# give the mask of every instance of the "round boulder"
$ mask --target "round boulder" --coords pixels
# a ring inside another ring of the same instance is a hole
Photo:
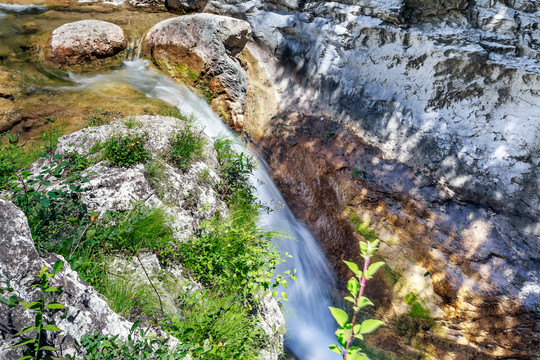
[[[98,20],[83,20],[76,22],[65,24],[54,30],[51,35],[49,47],[46,56],[48,60],[58,65],[73,65],[86,63],[94,60],[112,56],[126,48],[126,42],[123,31],[120,27],[112,23]]]

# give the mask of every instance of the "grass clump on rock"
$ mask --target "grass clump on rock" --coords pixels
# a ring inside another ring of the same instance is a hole
[[[145,148],[145,144],[147,140],[147,134],[129,134],[125,135],[119,134],[114,134],[104,143],[105,154],[106,158],[115,166],[120,167],[130,167],[139,164],[144,164],[151,158],[150,154]]]
[[[183,171],[187,170],[193,161],[197,160],[203,157],[203,153],[206,141],[201,135],[196,133],[188,126],[180,129],[180,130],[170,138],[171,148],[170,159],[172,163]]]

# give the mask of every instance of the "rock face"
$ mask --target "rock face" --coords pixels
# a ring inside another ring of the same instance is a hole
[[[195,12],[202,11],[208,2],[208,0],[165,0],[165,5],[168,11],[175,13],[181,14],[185,14],[191,12]]]
[[[251,25],[255,42],[247,45],[250,54],[246,130],[265,155],[276,181],[298,215],[306,222],[343,278],[342,260],[357,254],[355,233],[346,214],[351,210],[376,231],[383,242],[380,253],[390,267],[390,279],[380,279],[381,287],[370,293],[393,315],[408,311],[403,297],[410,292],[419,292],[443,329],[442,335],[429,330],[419,342],[436,359],[471,359],[538,358],[539,337],[537,305],[540,301],[538,248],[540,244],[540,170],[540,39],[538,33],[539,1],[454,1],[376,0],[313,2],[274,0],[232,1],[210,1],[205,11],[245,18]],[[373,341],[394,351],[402,358],[415,358],[404,353],[386,333]],[[296,119],[294,113],[305,114]]]
[[[246,103],[247,76],[237,57],[244,47],[251,35],[251,29],[248,22],[232,18],[208,14],[196,14],[165,20],[152,27],[145,38],[144,45],[145,52],[162,68],[170,71],[173,76],[198,87],[203,86],[207,88],[202,91],[211,91],[216,97],[211,101],[214,109],[231,119],[233,125],[239,127],[243,122],[243,115]]]
[[[46,56],[49,61],[61,66],[70,65],[83,64],[94,60],[112,56],[123,50],[126,46],[126,42],[123,31],[119,26],[108,22],[96,20],[82,20],[76,22],[65,24],[53,31],[51,35],[49,47],[46,52]]]
[[[270,1],[254,0],[249,2],[231,1],[211,1],[205,10],[217,13],[245,17],[252,27],[254,38],[278,63],[275,67],[267,66],[267,70],[274,83],[281,85],[283,107],[314,114],[329,114],[351,123],[361,136],[384,151],[385,155],[433,175],[465,199],[480,202],[496,209],[535,220],[540,217],[539,165],[540,105],[539,97],[540,81],[538,17],[539,1],[477,1],[473,4],[465,1],[372,1],[302,2],[302,7],[291,5],[289,1]]]
[[[64,355],[74,353],[73,339],[80,339],[82,335],[97,332],[114,335],[119,334],[120,338],[126,339],[132,324],[113,312],[93,288],[82,281],[76,273],[70,269],[69,265],[65,264],[63,270],[53,278],[52,286],[63,286],[65,292],[59,297],[58,301],[67,307],[67,317],[62,319],[63,312],[59,311],[54,316],[55,323],[62,331],[54,339],[54,344],[60,344]],[[15,295],[22,301],[33,301],[39,294],[34,290],[27,289],[35,282],[35,276],[44,265],[50,269],[60,257],[54,256],[47,258],[40,257],[35,247],[25,215],[12,203],[0,199],[0,272],[2,287],[8,278],[14,290],[5,297]],[[7,307],[2,304],[0,314],[0,359],[5,360],[15,359],[22,356],[21,348],[9,350],[9,347],[19,342],[21,338],[13,336],[24,327],[34,325],[33,311],[24,311],[19,307],[6,311]]]

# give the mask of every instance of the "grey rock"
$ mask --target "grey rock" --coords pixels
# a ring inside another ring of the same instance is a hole
[[[57,300],[67,307],[67,317],[62,320],[63,311],[56,312],[53,317],[56,324],[63,331],[59,333],[48,333],[48,340],[57,345],[61,344],[62,355],[73,354],[75,349],[73,339],[79,340],[83,335],[98,332],[102,334],[118,335],[122,339],[126,339],[132,324],[112,311],[107,304],[92,287],[82,281],[76,273],[70,269],[69,265],[65,262],[64,269],[52,279],[52,286],[63,286],[64,292]],[[56,261],[63,258],[54,255],[47,258],[40,257],[34,245],[25,215],[13,204],[0,198],[0,280],[4,286],[4,280],[9,279],[14,291],[4,296],[16,295],[21,301],[34,301],[39,294],[35,289],[28,289],[34,283],[36,275],[44,265],[50,269]],[[33,311],[23,311],[21,307],[9,309],[1,303],[0,320],[0,359],[5,360],[17,358],[22,355],[22,349],[9,350],[9,347],[20,341],[20,337],[13,337],[17,332],[25,327],[32,326],[34,322]]]
[[[207,8],[218,13],[244,17],[252,26],[254,40],[271,61],[261,60],[281,92],[282,107],[312,114],[329,114],[339,120],[348,122],[364,139],[382,149],[387,156],[431,174],[463,200],[478,202],[508,214],[524,216],[536,222],[540,216],[539,178],[540,148],[540,63],[537,0],[530,3],[481,0],[466,6],[460,1],[442,2],[432,1],[425,7],[437,10],[419,15],[415,24],[393,26],[396,21],[406,24],[408,18],[403,18],[404,4],[372,1],[306,2],[300,10],[275,10],[274,2],[258,0],[245,2],[212,1]]]
[[[130,168],[117,168],[105,161],[101,161],[87,169],[85,175],[90,182],[83,184],[82,202],[90,209],[97,212],[130,210],[136,202],[145,201],[148,206],[164,207],[171,218],[176,238],[186,239],[197,229],[200,223],[211,218],[216,212],[227,213],[227,208],[211,186],[218,181],[219,166],[212,142],[200,129],[193,127],[206,141],[204,158],[197,161],[184,172],[164,162],[161,158],[170,151],[169,137],[184,126],[185,122],[172,117],[154,116],[139,116],[132,119],[137,125],[133,128],[127,128],[121,120],[103,126],[87,128],[60,138],[55,154],[64,154],[76,152],[82,155],[88,155],[91,149],[96,143],[105,141],[113,134],[145,134],[147,140],[145,146],[155,160],[160,161],[163,171],[162,178],[157,182],[153,182],[146,177],[144,165],[136,165]],[[33,164],[33,173],[37,174],[43,165],[44,159]],[[208,180],[202,181],[202,173],[206,173]],[[51,187],[60,186],[53,181]],[[98,153],[90,156],[100,156]]]
[[[59,65],[72,65],[85,63],[93,60],[112,56],[123,50],[126,46],[126,42],[123,31],[119,26],[108,22],[97,20],[82,20],[76,22],[65,24],[54,30],[51,35],[49,47],[46,52],[46,56],[50,61]]]
[[[233,118],[232,123],[242,124],[246,102],[247,74],[236,57],[241,52],[251,35],[251,29],[249,23],[234,18],[210,14],[195,14],[165,20],[152,27],[145,38],[144,45],[145,52],[152,57],[154,61],[186,66],[193,72],[199,76],[204,76],[210,79],[212,90],[226,105],[227,111]]]
[[[184,14],[192,12],[197,12],[202,11],[207,4],[208,0],[165,0],[165,5],[168,11],[173,13]]]

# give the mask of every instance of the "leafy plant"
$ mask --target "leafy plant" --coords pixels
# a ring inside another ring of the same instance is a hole
[[[32,359],[37,360],[41,359],[46,360],[59,359],[51,356],[43,356],[44,352],[58,351],[59,350],[44,343],[45,338],[44,334],[46,331],[57,332],[63,331],[57,327],[53,321],[44,322],[48,314],[58,310],[65,309],[65,306],[55,301],[56,296],[60,295],[63,291],[61,287],[57,288],[49,285],[49,280],[61,271],[64,265],[63,261],[59,260],[54,265],[51,273],[46,267],[43,267],[37,276],[39,279],[39,283],[30,286],[30,289],[37,288],[41,289],[39,300],[28,302],[18,301],[26,310],[31,310],[36,311],[34,326],[27,327],[19,331],[15,336],[19,336],[27,333],[35,332],[34,337],[27,339],[23,339],[18,343],[9,348],[11,349],[23,346],[27,347],[24,356],[17,359],[18,360]]]
[[[140,322],[136,322],[132,327],[127,340],[123,341],[118,339],[118,335],[114,336],[100,335],[97,333],[89,335],[85,334],[81,339],[79,347],[79,353],[83,353],[86,360],[111,360],[115,359],[130,360],[150,359],[154,360],[177,360],[184,359],[187,354],[186,346],[180,345],[175,349],[170,349],[167,343],[169,338],[152,338],[141,330],[138,337],[134,334],[135,330],[138,326]],[[75,359],[69,355],[68,359]]]
[[[147,134],[130,134],[126,135],[118,134],[114,134],[104,143],[105,155],[108,160],[115,166],[120,167],[130,167],[137,164],[146,163],[151,158],[150,153],[146,150],[144,146],[147,140]]]
[[[229,360],[231,359],[240,360],[257,359],[259,350],[264,343],[264,332],[258,327],[255,318],[249,314],[249,309],[243,305],[243,297],[236,295],[227,295],[206,290],[184,293],[179,299],[182,310],[182,317],[173,316],[162,324],[162,328],[185,344],[191,344],[190,356],[195,359]]]
[[[19,171],[31,162],[34,158],[32,154],[26,153],[18,142],[18,138],[13,136],[8,133],[0,134],[0,141],[4,138],[7,140],[5,145],[0,144],[0,189],[7,188],[14,174]]]
[[[214,188],[218,193],[226,202],[231,203],[237,201],[244,201],[255,204],[256,199],[253,193],[253,186],[249,181],[249,177],[255,169],[256,165],[252,158],[243,153],[239,153],[233,150],[232,141],[224,138],[215,138],[214,145],[218,154],[218,160],[221,167],[222,175],[222,181],[216,184]]]
[[[170,159],[172,163],[183,171],[186,171],[195,160],[202,158],[205,144],[205,140],[201,135],[196,133],[188,126],[186,126],[177,132],[169,139],[171,147]]]
[[[370,264],[371,259],[378,248],[379,240],[360,242],[360,248],[364,263],[363,272],[355,263],[346,261],[345,263],[354,275],[348,282],[347,287],[351,295],[344,298],[353,303],[353,316],[351,322],[349,322],[347,313],[340,309],[332,307],[329,308],[334,318],[340,326],[336,332],[339,345],[330,345],[329,348],[333,351],[343,356],[343,360],[368,360],[368,357],[361,350],[359,346],[352,346],[354,339],[363,340],[364,335],[371,333],[384,324],[382,321],[371,319],[364,320],[361,324],[356,324],[357,317],[360,310],[368,306],[373,306],[373,304],[367,297],[363,296],[367,281],[372,278],[379,268],[384,265],[384,262],[378,262]]]

